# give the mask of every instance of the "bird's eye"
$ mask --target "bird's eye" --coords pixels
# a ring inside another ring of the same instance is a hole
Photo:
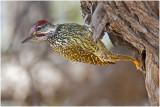
[[[38,32],[40,29],[41,31],[41,27],[37,27]]]

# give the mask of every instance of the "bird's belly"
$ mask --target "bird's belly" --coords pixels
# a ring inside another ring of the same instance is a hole
[[[73,47],[69,46],[71,47],[63,47],[53,48],[56,52],[68,59],[72,61],[87,63],[97,65],[105,65],[111,63],[109,62],[102,62],[98,57],[91,53],[84,51],[81,47],[77,47],[71,46]]]

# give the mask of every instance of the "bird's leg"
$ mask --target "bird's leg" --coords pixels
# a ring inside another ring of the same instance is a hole
[[[89,24],[86,23],[87,17],[88,19],[88,14],[84,17],[83,22],[83,24],[87,31],[88,30],[92,32],[92,30]]]
[[[87,17],[88,19],[88,14],[84,17],[83,21],[83,25],[87,27],[89,27],[89,26],[86,22]]]

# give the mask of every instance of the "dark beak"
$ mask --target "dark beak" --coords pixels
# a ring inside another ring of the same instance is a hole
[[[29,36],[24,40],[20,43],[24,43],[29,41],[34,37],[31,35]]]

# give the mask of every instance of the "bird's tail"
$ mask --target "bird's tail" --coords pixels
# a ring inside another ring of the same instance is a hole
[[[111,56],[114,61],[121,61],[119,60],[128,61],[133,61],[137,68],[138,66],[139,68],[139,62],[134,58],[129,56],[123,55],[121,55],[115,54]]]

